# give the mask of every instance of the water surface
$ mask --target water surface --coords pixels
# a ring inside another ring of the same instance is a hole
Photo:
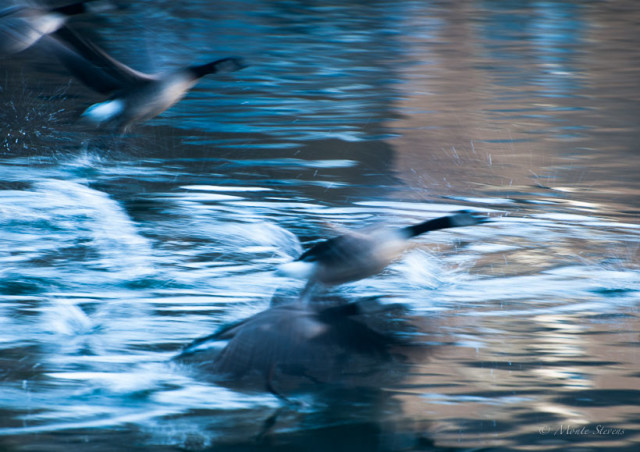
[[[123,137],[74,121],[84,107],[99,100],[36,48],[0,63],[0,381],[0,445],[7,450],[292,450],[423,450],[453,448],[567,449],[607,447],[634,450],[640,441],[639,262],[640,167],[637,159],[640,65],[637,42],[640,12],[634,2],[289,2],[176,2],[158,1],[134,2],[125,10],[73,22],[119,58],[141,70],[158,70],[230,55],[243,56],[250,66],[241,72],[204,79],[181,103]],[[215,385],[170,361],[190,341],[267,308],[276,290],[299,291],[303,284],[274,275],[276,266],[297,256],[308,242],[379,222],[402,226],[463,209],[490,215],[492,223],[430,234],[416,240],[419,246],[378,276],[334,289],[334,294],[350,302],[375,297],[387,304],[401,303],[426,323],[434,353],[404,367],[394,382],[334,394],[324,388],[297,396],[290,406],[260,388],[242,391]]]

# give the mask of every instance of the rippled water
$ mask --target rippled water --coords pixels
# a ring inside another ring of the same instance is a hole
[[[0,361],[0,446],[5,450],[259,450],[428,450],[434,448],[590,449],[605,447],[634,450],[640,441],[639,255],[640,167],[637,159],[640,63],[637,41],[640,10],[634,2],[270,2],[155,1],[134,2],[124,10],[73,22],[119,58],[141,70],[159,70],[228,55],[244,56],[250,66],[241,72],[204,79],[181,103],[122,138],[75,123],[76,114],[97,98],[36,49],[0,63]],[[323,388],[295,396],[297,404],[287,404],[260,388],[238,390],[217,385],[170,361],[190,341],[267,308],[276,290],[300,290],[301,283],[275,276],[273,269],[300,253],[307,242],[382,221],[402,226],[465,208],[492,216],[491,223],[430,234],[417,240],[419,246],[378,276],[336,288],[334,294],[350,302],[376,297],[386,304],[401,303],[424,324],[434,353],[405,366],[393,382],[333,394]]]

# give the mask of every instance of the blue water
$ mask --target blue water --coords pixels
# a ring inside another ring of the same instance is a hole
[[[635,450],[640,442],[639,304],[640,182],[637,173],[639,55],[636,37],[640,10],[633,2],[290,2],[136,1],[125,9],[72,22],[117,57],[140,70],[155,71],[230,55],[242,56],[250,66],[240,72],[204,78],[181,103],[123,136],[75,122],[78,113],[100,98],[84,88],[36,48],[0,62],[0,445],[3,450],[425,450],[453,448],[591,450],[602,447]],[[261,387],[236,388],[219,385],[170,360],[191,341],[268,308],[275,292],[302,290],[302,283],[275,275],[276,266],[299,255],[312,241],[382,222],[404,226],[466,208],[491,217],[492,222],[418,237],[416,247],[378,276],[334,288],[331,294],[351,303],[375,298],[384,305],[403,304],[434,350],[423,358],[388,369],[396,376],[335,393],[321,385],[284,402]]]

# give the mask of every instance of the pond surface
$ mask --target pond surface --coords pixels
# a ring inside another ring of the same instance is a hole
[[[240,72],[204,78],[181,103],[123,137],[75,122],[78,113],[99,99],[36,48],[0,62],[0,447],[7,451],[112,450],[447,450],[468,448],[546,450],[610,448],[636,450],[640,442],[640,161],[638,157],[640,103],[639,6],[633,1],[600,2],[492,1],[450,2],[428,1],[313,2],[305,1],[181,2],[135,1],[126,9],[72,22],[118,58],[140,70],[156,71],[231,55],[242,56],[250,66]],[[242,391],[209,382],[170,360],[191,341],[267,308],[276,290],[300,291],[302,284],[273,274],[315,240],[380,222],[403,226],[466,208],[493,218],[491,223],[428,234],[415,240],[418,246],[378,276],[332,289],[332,295],[354,302],[374,297],[384,304],[401,304],[424,323],[434,351],[420,361],[404,364],[394,380],[333,394],[323,388],[294,396],[289,405],[259,387]]]

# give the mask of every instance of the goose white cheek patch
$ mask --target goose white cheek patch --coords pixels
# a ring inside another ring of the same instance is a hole
[[[111,120],[123,111],[124,107],[123,101],[116,99],[95,104],[86,109],[82,116],[98,123],[105,121]]]

